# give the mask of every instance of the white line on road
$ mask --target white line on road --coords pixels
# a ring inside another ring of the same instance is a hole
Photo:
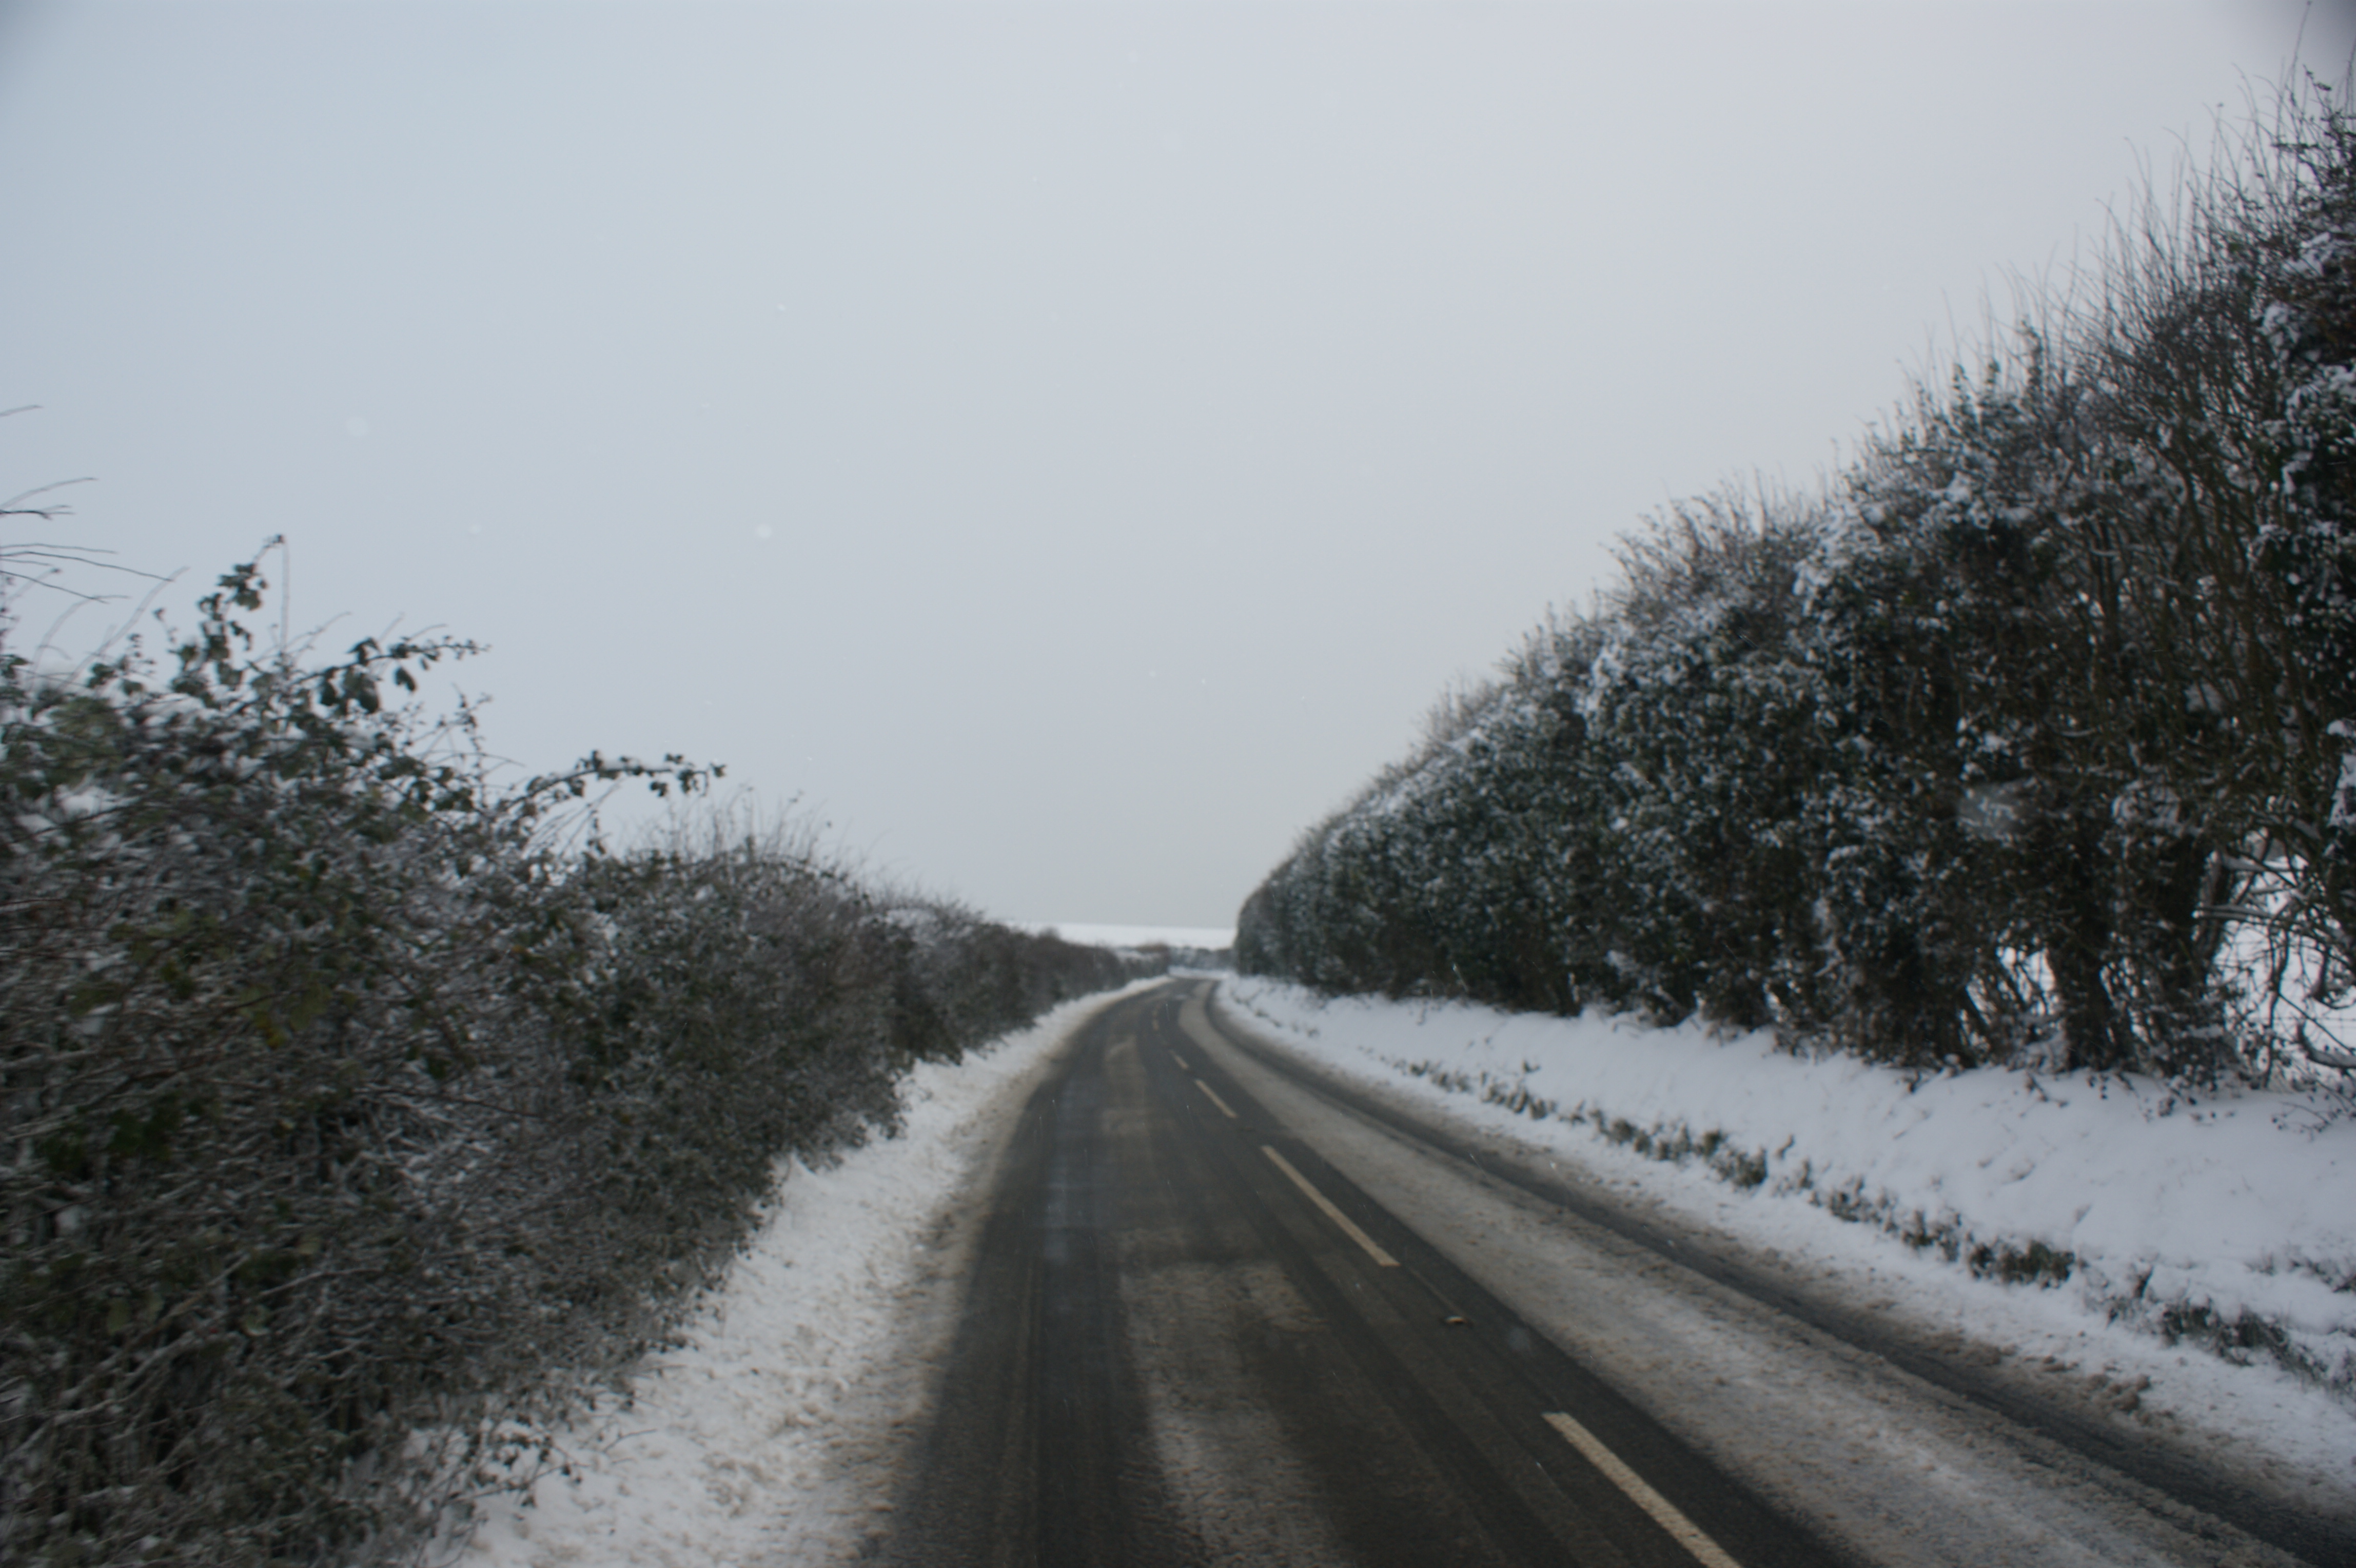
[[[1237,1113],[1205,1082],[1197,1077],[1194,1080],[1205,1094],[1231,1120],[1237,1119]]]
[[[1543,1418],[1580,1450],[1583,1456],[1642,1507],[1706,1568],[1739,1568],[1737,1562],[1568,1413],[1546,1412]]]
[[[1304,1177],[1274,1147],[1263,1145],[1263,1152],[1322,1211],[1383,1267],[1398,1267],[1397,1261],[1380,1247]]]
[[[1173,1061],[1179,1070],[1183,1072],[1189,1070],[1186,1063],[1183,1058],[1173,1051],[1172,1055]]]

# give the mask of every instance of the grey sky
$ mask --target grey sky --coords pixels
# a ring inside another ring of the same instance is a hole
[[[2148,163],[2162,174],[2288,60],[2302,9],[2286,0],[1701,5],[1249,4],[125,4],[0,5],[0,403],[45,406],[0,424],[0,491],[88,474],[68,535],[199,585],[273,532],[292,539],[294,618],[341,644],[400,620],[493,643],[461,672],[501,754],[545,768],[594,747],[717,758],[767,801],[801,796],[879,867],[1007,918],[1219,925],[1301,829],[1401,750],[1443,684],[1484,669],[1546,611],[1609,580],[1608,545],[1640,512],[1734,475],[1810,480],[2010,273],[2063,263]],[[2308,22],[2310,60],[2345,59],[2338,14]]]

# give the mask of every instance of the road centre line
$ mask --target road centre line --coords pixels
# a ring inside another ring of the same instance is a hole
[[[1190,1070],[1183,1058],[1173,1051],[1171,1054],[1173,1061],[1179,1070],[1183,1072]]]
[[[1203,1080],[1198,1078],[1194,1080],[1202,1090],[1212,1101],[1229,1120],[1237,1120],[1237,1114]]]
[[[1735,1560],[1569,1414],[1548,1411],[1543,1418],[1575,1446],[1586,1459],[1648,1512],[1668,1534],[1707,1568],[1740,1568]]]
[[[1398,1267],[1398,1261],[1380,1247],[1300,1173],[1273,1146],[1262,1145],[1263,1152],[1331,1220],[1369,1254],[1377,1265],[1387,1268]]]

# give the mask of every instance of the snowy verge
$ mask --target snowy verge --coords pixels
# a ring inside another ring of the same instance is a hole
[[[1218,991],[1225,1012],[1326,1067],[1398,1089],[1523,1141],[1562,1153],[1624,1185],[1771,1249],[1904,1279],[1942,1301],[1948,1322],[2008,1344],[2072,1342],[2072,1356],[2119,1368],[2166,1360],[2178,1400],[2204,1424],[2265,1440],[2278,1455],[2348,1477],[2356,1455],[2356,1122],[2322,1122],[2297,1096],[2229,1091],[2194,1102],[2147,1079],[2043,1079],[1999,1069],[1922,1077],[1844,1057],[1795,1058],[1762,1034],[1725,1036],[1697,1026],[1655,1029],[1628,1017],[1507,1014],[1472,1004],[1334,998],[1262,979],[1225,979]],[[2188,1375],[2176,1350],[2195,1343],[2223,1359]],[[2131,1410],[2150,1390],[2147,1374],[2117,1396]]]
[[[786,1165],[765,1225],[680,1330],[680,1346],[645,1362],[624,1394],[602,1402],[554,1435],[553,1469],[476,1502],[470,1533],[440,1541],[432,1560],[476,1568],[552,1568],[558,1564],[694,1565],[751,1562],[824,1563],[851,1557],[890,1501],[895,1443],[922,1406],[924,1374],[905,1340],[916,1296],[956,1283],[955,1269],[935,1266],[947,1209],[966,1192],[1012,1122],[1012,1107],[1083,1018],[1156,979],[1066,1003],[1029,1028],[968,1053],[959,1065],[919,1064],[905,1083],[902,1134],[868,1143],[829,1166]]]

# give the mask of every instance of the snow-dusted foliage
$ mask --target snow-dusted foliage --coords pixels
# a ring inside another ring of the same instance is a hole
[[[1594,616],[1545,628],[1448,732],[1304,840],[1243,909],[1238,964],[1328,989],[1446,994],[1566,1012],[1593,1003],[1761,1027],[1912,1066],[2018,1059],[2209,1080],[2227,1070],[2328,1083],[2356,1064],[2345,1030],[2356,971],[2356,125],[2317,90],[2294,97],[2201,188],[2122,228],[2111,252],[1972,371],[1928,386],[1815,496],[1725,493],[1674,508],[1623,545],[1624,587]]]
[[[793,836],[708,830],[638,854],[581,846],[581,798],[599,782],[636,778],[666,791],[702,786],[702,769],[593,757],[569,773],[502,787],[481,763],[466,714],[437,725],[386,699],[458,645],[368,641],[324,665],[249,656],[237,615],[260,607],[262,582],[250,564],[223,577],[197,633],[159,661],[132,652],[58,681],[0,650],[0,1559],[28,1563],[237,1563],[390,1557],[496,1469],[579,1389],[665,1333],[680,1302],[740,1245],[783,1156],[819,1159],[895,1117],[901,1073],[1016,1026],[1062,997],[1126,979],[1121,960],[866,887]]]

